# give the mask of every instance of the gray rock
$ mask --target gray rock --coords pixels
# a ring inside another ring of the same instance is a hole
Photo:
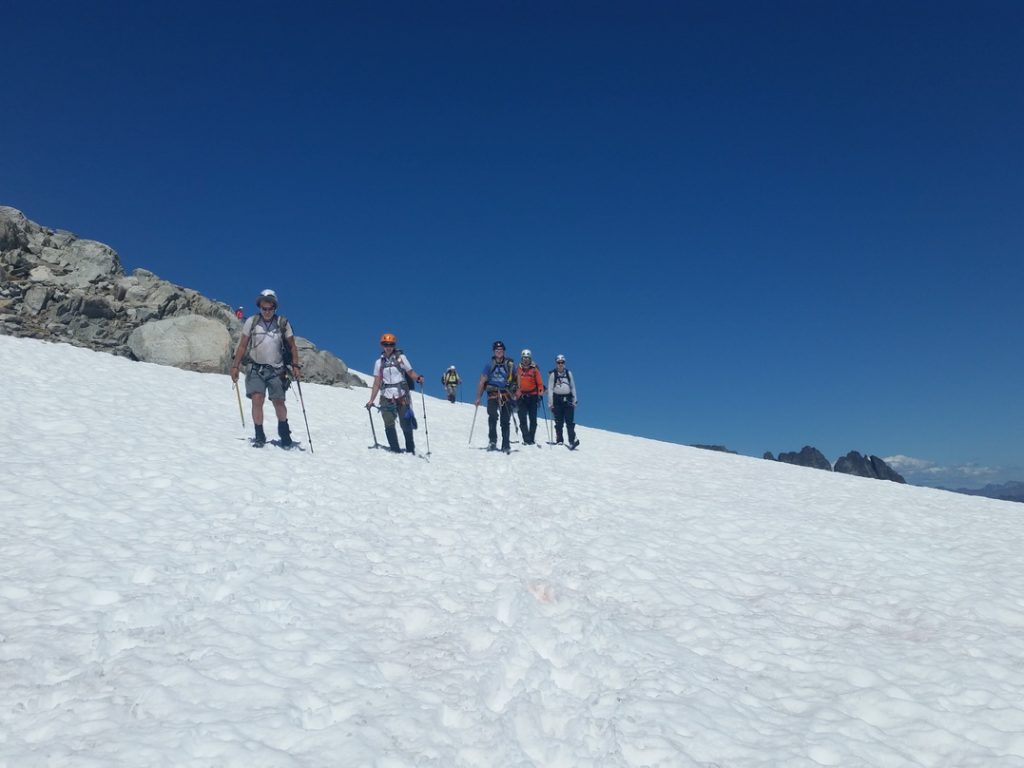
[[[856,451],[852,451],[836,460],[835,471],[847,474],[875,479],[887,480],[899,483],[906,483],[905,479],[894,470],[882,458],[872,455],[867,457]]]
[[[31,314],[37,314],[44,309],[51,296],[51,289],[43,285],[34,285],[24,293],[22,306],[25,311]]]
[[[778,461],[791,464],[830,471],[832,470],[832,465],[819,450],[811,446],[804,446],[799,453],[791,452],[779,453]]]
[[[196,371],[214,373],[223,372],[230,364],[230,334],[225,326],[211,319],[195,315],[184,315],[165,319],[150,321],[132,331],[127,340],[128,345],[137,360]]]
[[[856,451],[852,451],[836,460],[835,471],[856,476],[873,478],[874,474],[870,464],[867,459],[863,455]]]
[[[99,242],[81,239],[69,232],[43,228],[12,207],[0,206],[0,333],[69,343],[123,356],[193,370],[226,373],[242,328],[229,305],[208,299],[193,290],[164,281],[148,270],[136,269],[127,277],[116,251]],[[366,386],[339,358],[304,339],[298,340],[305,381],[340,386]]]

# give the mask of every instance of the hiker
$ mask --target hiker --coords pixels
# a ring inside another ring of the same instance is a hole
[[[255,301],[260,313],[247,319],[243,325],[240,339],[230,371],[232,381],[237,383],[243,358],[249,365],[245,379],[246,396],[252,401],[252,416],[255,429],[254,445],[261,446],[266,443],[263,408],[265,400],[268,396],[274,407],[278,423],[278,432],[281,447],[290,447],[293,443],[291,438],[284,392],[288,386],[287,371],[290,366],[292,377],[299,381],[301,374],[295,336],[287,318],[277,315],[278,299],[273,290],[265,289]]]
[[[454,365],[451,365],[442,376],[441,380],[447,394],[447,398],[450,403],[455,403],[457,389],[461,384],[461,380]]]
[[[568,433],[568,447],[574,449],[580,444],[575,434],[574,411],[578,402],[575,384],[571,372],[567,369],[565,356],[559,353],[555,360],[555,368],[549,372],[548,383],[548,405],[554,417],[555,425],[556,444],[563,445],[563,423]]]
[[[239,305],[235,311],[235,315],[237,319],[242,320],[244,319],[244,311],[243,306]]]
[[[412,381],[423,384],[424,378],[416,372],[402,350],[396,348],[396,336],[391,333],[384,333],[379,340],[383,351],[374,366],[374,379],[369,400],[366,405],[367,410],[372,408],[378,392],[380,393],[379,408],[384,425],[389,449],[393,452],[400,453],[395,422],[399,419],[405,440],[406,452],[415,454],[414,436],[415,422],[411,407],[410,388]]]
[[[533,361],[531,349],[524,349],[521,353],[521,361],[516,370],[516,387],[518,395],[518,413],[523,445],[535,445],[535,434],[537,426],[537,411],[540,399],[544,392],[542,377]]]
[[[497,424],[500,415],[502,438],[501,451],[510,452],[509,425],[512,407],[514,380],[514,363],[505,357],[505,344],[499,340],[492,345],[492,358],[484,367],[477,389],[475,405],[479,406],[482,394],[486,388],[487,394],[488,434],[489,450],[495,450],[497,441]]]

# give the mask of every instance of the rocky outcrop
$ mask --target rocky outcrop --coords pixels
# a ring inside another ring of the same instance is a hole
[[[845,456],[838,459],[835,464],[834,471],[853,475],[902,483],[907,482],[882,459],[873,455],[866,457],[855,451],[852,451]],[[799,453],[789,452],[780,454],[776,461],[831,471],[833,467],[819,450],[810,446],[805,446]],[[768,460],[776,460],[771,452],[766,452],[762,457]]]
[[[804,446],[799,453],[793,452],[785,452],[780,454],[777,460],[781,462],[828,471],[832,471],[832,465],[817,448],[809,446]]]
[[[834,471],[858,476],[891,481],[899,483],[906,483],[905,479],[894,470],[882,459],[874,455],[865,456],[856,451],[851,451],[845,456],[837,459]]]
[[[228,305],[205,298],[196,291],[173,284],[142,268],[126,276],[117,253],[103,243],[79,238],[69,232],[48,229],[28,220],[19,210],[0,205],[0,334],[64,342],[135,359],[203,372],[227,373],[242,325]],[[344,361],[297,336],[297,342],[305,381],[332,385],[365,387],[363,380],[348,371]]]

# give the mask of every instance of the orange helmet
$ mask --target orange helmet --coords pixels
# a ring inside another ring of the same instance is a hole
[[[380,339],[380,344],[396,344],[396,338],[394,334],[390,333],[384,333]]]

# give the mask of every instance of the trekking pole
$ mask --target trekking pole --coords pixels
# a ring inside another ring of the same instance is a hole
[[[245,427],[244,411],[242,406],[239,388],[236,379],[233,383],[236,394],[238,401],[239,410],[243,428]]]
[[[297,377],[295,380],[297,386],[300,399],[300,403],[307,432],[307,437],[309,444],[311,454],[314,453],[308,422],[305,409],[301,386],[301,382]]]
[[[366,408],[369,418],[374,444],[368,447],[376,449],[381,447],[377,440],[376,436],[375,429],[372,417],[372,405],[367,405]]]
[[[511,404],[511,400],[506,400],[505,406],[509,409],[510,416],[513,424],[515,428],[517,436],[520,434],[518,425],[517,421],[515,417],[515,410]]]
[[[475,427],[475,422],[477,414],[479,408],[479,404],[475,404],[473,419],[472,421],[468,444],[472,444],[472,437],[473,431]]]
[[[431,453],[429,443],[429,430],[427,422],[425,404],[424,386],[422,383],[420,387],[421,397],[421,403],[423,414],[425,432],[425,436],[427,447],[426,455],[430,456]]]
[[[543,396],[541,398],[541,402],[545,420],[546,430],[549,438],[548,442],[549,444],[553,442],[552,432],[551,431],[551,424],[548,418],[546,407],[546,402]]]

